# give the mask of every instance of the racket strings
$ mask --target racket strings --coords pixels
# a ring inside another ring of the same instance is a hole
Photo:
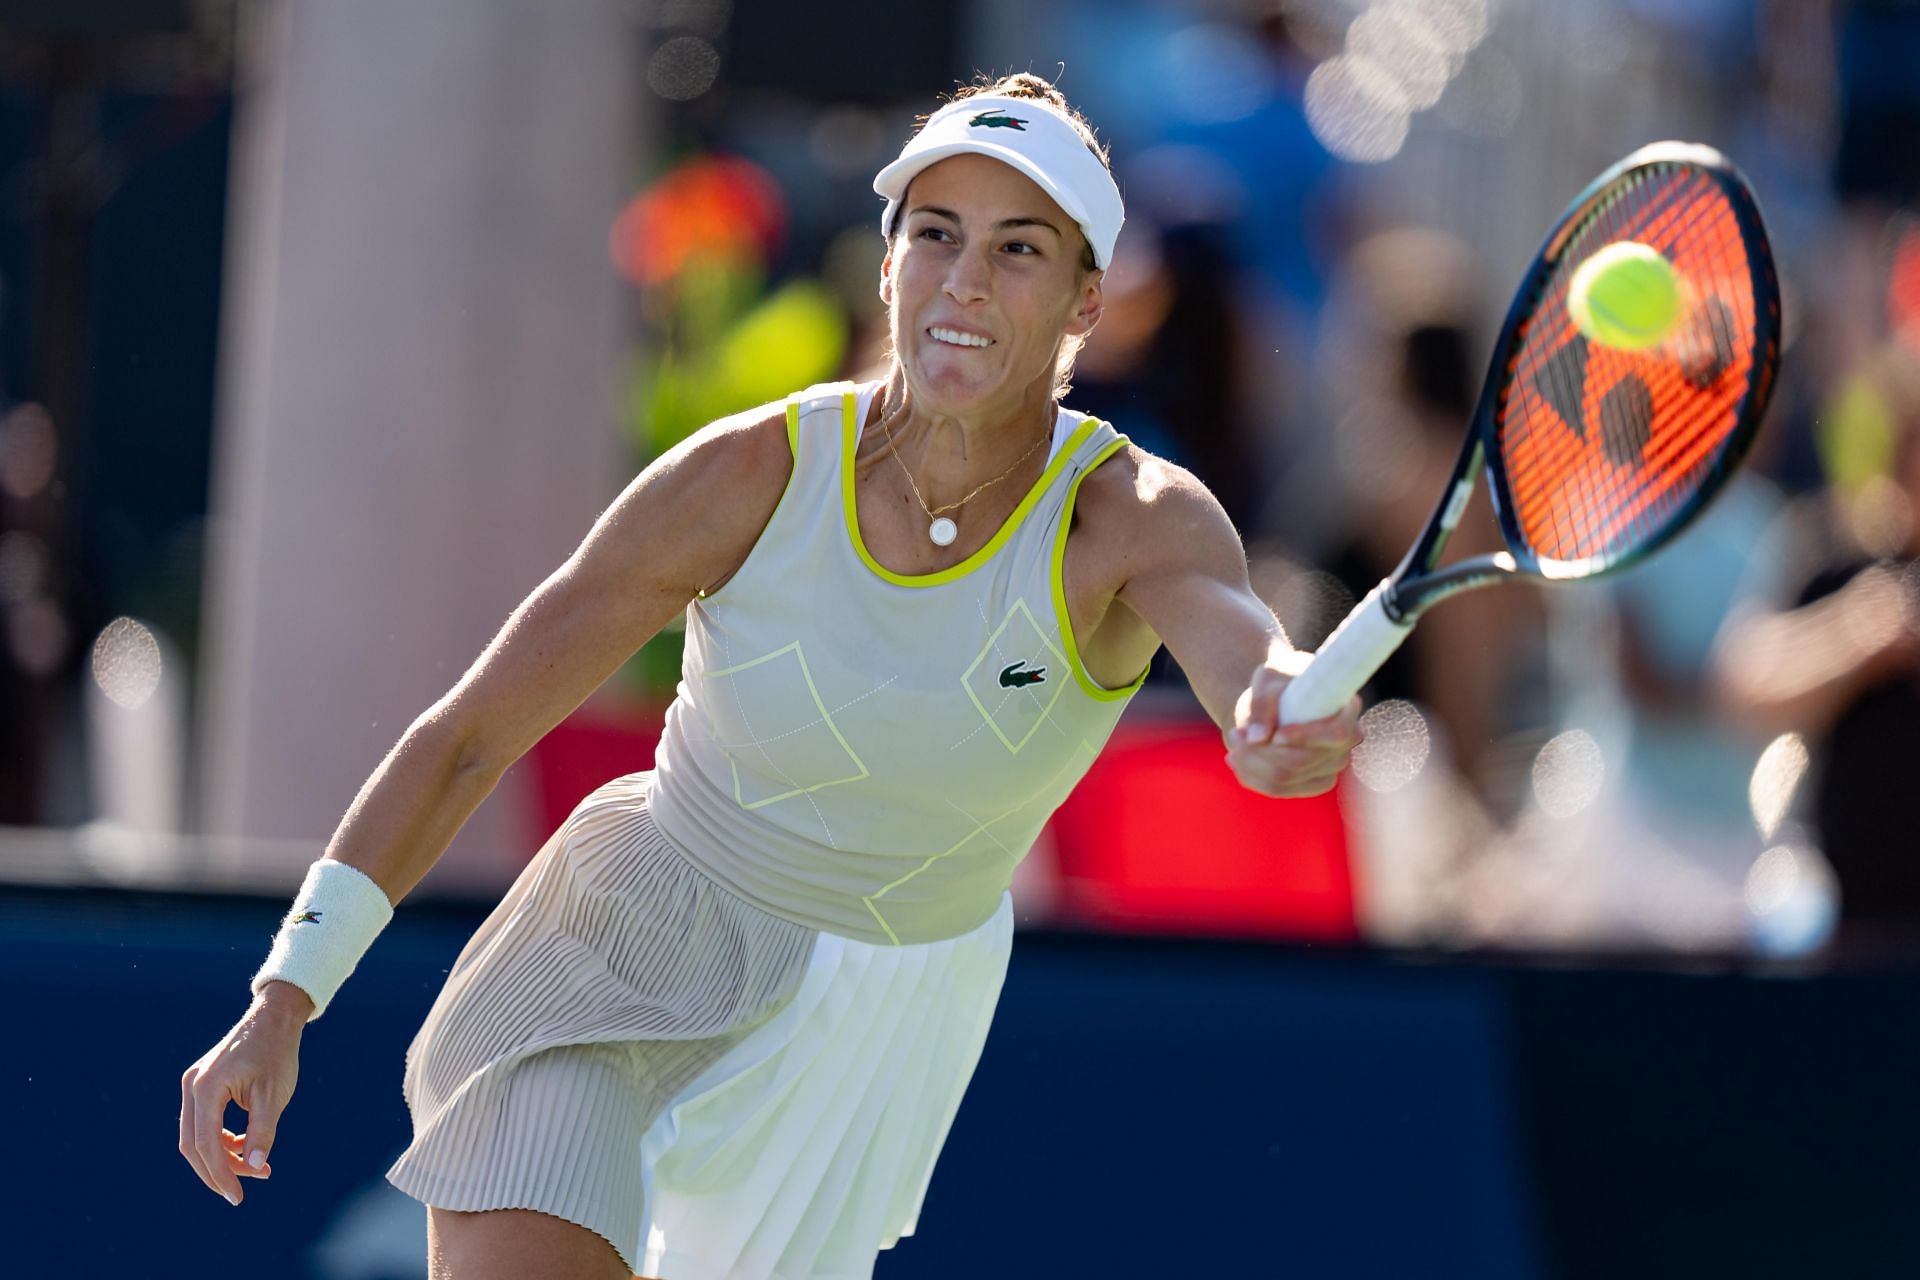
[[[1618,466],[1611,488],[1583,493],[1583,503],[1571,510],[1571,533],[1574,540],[1607,542],[1622,534],[1640,541],[1663,512],[1678,505],[1677,492],[1693,478],[1694,467],[1725,433],[1715,430],[1736,407],[1744,389],[1737,378],[1718,382],[1725,394],[1717,400],[1687,393],[1710,389],[1731,364],[1726,361],[1708,378],[1672,359],[1642,360],[1626,372],[1601,406],[1604,429],[1608,408],[1618,403],[1622,389],[1641,389],[1640,428],[1650,436],[1652,405],[1657,402],[1669,410],[1668,429],[1650,453],[1641,439],[1639,465],[1613,451],[1609,458]],[[1662,243],[1680,266],[1692,259],[1689,279],[1725,278],[1727,249],[1739,250],[1738,230],[1718,199],[1708,200],[1688,191],[1689,199],[1673,203],[1658,220],[1636,228],[1634,218],[1619,226],[1600,225],[1605,243],[1631,234]],[[1697,325],[1699,317],[1719,318],[1725,304],[1716,298],[1696,306],[1686,322]],[[1716,221],[1721,229],[1717,244],[1706,238]],[[1608,531],[1595,533],[1602,517],[1609,512]]]
[[[1577,465],[1593,420],[1587,409],[1586,392],[1593,371],[1590,346],[1567,319],[1564,300],[1571,276],[1566,264],[1576,264],[1616,238],[1621,227],[1646,223],[1649,236],[1657,226],[1650,187],[1642,173],[1625,184],[1617,197],[1598,207],[1592,219],[1570,243],[1561,268],[1554,273],[1553,309],[1546,313],[1561,320],[1557,327],[1562,352],[1577,357],[1582,380],[1578,395],[1569,398],[1564,388],[1556,400],[1571,399],[1577,417],[1565,421],[1575,431],[1546,434],[1541,447],[1545,467],[1579,489],[1573,500],[1546,504],[1544,516],[1552,522],[1556,547],[1578,543],[1577,513],[1595,509],[1600,501],[1594,469]],[[1615,421],[1624,419],[1630,427],[1650,417],[1650,405],[1621,405],[1622,393],[1631,386],[1621,381],[1600,401],[1601,448],[1618,461],[1623,431],[1615,429]],[[1563,376],[1576,366],[1566,359],[1554,371]],[[1607,449],[1610,437],[1616,446]]]
[[[1588,434],[1587,391],[1590,369],[1590,347],[1565,318],[1564,299],[1570,273],[1563,264],[1583,261],[1597,245],[1607,244],[1610,228],[1644,219],[1647,204],[1644,177],[1636,174],[1597,204],[1587,223],[1575,229],[1562,251],[1563,269],[1547,275],[1530,327],[1543,333],[1529,333],[1518,348],[1520,369],[1516,384],[1524,395],[1539,394],[1554,411],[1550,416],[1531,403],[1503,417],[1502,449],[1508,456],[1510,477],[1520,498],[1521,521],[1536,549],[1565,547],[1574,541],[1565,514],[1595,501],[1592,474],[1576,465]],[[1530,354],[1541,367],[1528,369]]]
[[[1655,165],[1635,171],[1597,199],[1563,242],[1560,258],[1540,283],[1531,317],[1519,327],[1496,420],[1496,442],[1520,533],[1537,557],[1585,572],[1601,569],[1655,540],[1682,517],[1727,461],[1753,389],[1755,286],[1739,214],[1716,178],[1683,165]],[[1674,334],[1648,351],[1623,351],[1586,340],[1567,317],[1566,294],[1574,270],[1592,253],[1620,239],[1650,244],[1669,257],[1683,283],[1683,314]]]
[[[1690,305],[1675,341],[1689,346],[1663,359],[1641,361],[1633,374],[1639,381],[1618,386],[1646,386],[1648,441],[1642,443],[1637,466],[1631,458],[1613,458],[1621,468],[1612,489],[1596,494],[1591,504],[1573,512],[1575,537],[1607,544],[1620,541],[1637,545],[1666,523],[1705,477],[1698,474],[1725,442],[1745,393],[1744,366],[1737,366],[1727,325],[1728,304],[1717,293],[1706,292]],[[1744,273],[1745,254],[1731,210],[1717,194],[1715,199],[1689,199],[1679,207],[1683,216],[1666,232],[1639,233],[1670,240],[1679,260],[1691,260],[1697,273],[1688,277],[1696,285],[1727,280],[1736,264]],[[1653,405],[1669,406],[1666,427],[1657,439],[1651,437]],[[1693,358],[1693,345],[1713,354],[1705,361]]]

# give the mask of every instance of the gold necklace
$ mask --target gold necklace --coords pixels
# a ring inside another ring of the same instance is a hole
[[[956,501],[937,508],[930,508],[921,494],[912,474],[899,454],[883,406],[881,424],[889,445],[889,451],[906,476],[912,493],[930,521],[928,535],[932,542],[943,547],[951,544],[957,536],[957,524],[942,513],[958,509],[986,489],[1006,479],[1051,438],[1051,432],[1043,436],[1002,473],[978,486]]]

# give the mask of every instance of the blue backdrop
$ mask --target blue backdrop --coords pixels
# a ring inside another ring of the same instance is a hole
[[[1577,970],[1249,945],[1023,935],[990,1043],[934,1181],[919,1234],[881,1258],[880,1277],[1070,1277],[1150,1272],[1219,1277],[1514,1277],[1920,1275],[1914,1160],[1920,1115],[1911,1087],[1920,978],[1910,972],[1799,978]],[[5,1054],[11,1085],[2,1275],[194,1277],[238,1267],[253,1275],[371,1280],[422,1275],[423,1213],[379,1176],[407,1136],[399,1085],[403,1048],[480,911],[427,904],[405,908],[327,1017],[308,1030],[298,1093],[281,1126],[273,1177],[236,1210],[202,1188],[175,1151],[179,1074],[236,1016],[283,904],[250,899],[0,890],[0,966],[17,1028]]]

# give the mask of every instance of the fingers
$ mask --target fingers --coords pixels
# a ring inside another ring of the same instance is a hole
[[[1279,699],[1289,677],[1265,665],[1255,670],[1249,687],[1243,695],[1236,721],[1244,741],[1258,745],[1272,738],[1279,725]]]
[[[238,1177],[267,1178],[271,1176],[271,1166],[263,1157],[257,1166],[248,1162],[247,1137],[222,1129],[221,1140],[226,1149],[229,1166]]]
[[[200,1162],[194,1138],[195,1128],[195,1102],[193,1089],[199,1070],[197,1063],[184,1073],[181,1081],[182,1097],[179,1125],[178,1149],[197,1175],[211,1188],[218,1189],[208,1177]]]
[[[238,1179],[231,1170],[221,1138],[225,1107],[231,1096],[229,1089],[202,1071],[197,1073],[188,1090],[192,1112],[190,1131],[182,1141],[190,1141],[192,1149],[189,1161],[207,1185],[237,1207],[242,1201],[242,1193]]]
[[[215,1144],[207,1143],[207,1126],[219,1127],[219,1117],[228,1105],[225,1090],[214,1096],[201,1063],[194,1063],[180,1079],[180,1153],[204,1183],[236,1206],[240,1201],[240,1181],[227,1171],[227,1161]]]
[[[1257,769],[1236,771],[1238,779],[1248,789],[1268,797],[1286,799],[1312,798],[1323,795],[1335,788],[1338,782],[1338,771],[1288,774],[1279,773],[1269,768]]]
[[[247,1131],[243,1140],[243,1159],[248,1167],[255,1170],[264,1170],[269,1158],[284,1101],[278,1099],[252,1097],[247,1100],[256,1104],[249,1109]]]
[[[1348,752],[1346,748],[1303,750],[1273,744],[1256,746],[1240,745],[1228,750],[1228,764],[1242,784],[1263,794],[1291,798],[1323,794],[1332,787],[1347,761]]]
[[[241,1178],[265,1178],[271,1174],[269,1161],[279,1120],[292,1095],[297,1079],[299,1038],[304,1019],[273,1014],[270,1006],[256,1001],[225,1038],[183,1074],[179,1145],[181,1153],[204,1183],[235,1206],[242,1202]],[[247,1133],[237,1135],[222,1126],[229,1102],[248,1113]]]
[[[1254,671],[1248,686],[1236,701],[1234,722],[1238,740],[1255,745],[1284,735],[1290,736],[1311,726],[1317,727],[1307,738],[1329,735],[1336,738],[1342,736],[1359,717],[1361,706],[1357,695],[1338,711],[1320,720],[1291,725],[1283,724],[1280,718],[1281,696],[1294,675],[1264,663]]]
[[[1229,746],[1258,746],[1270,741],[1273,746],[1304,750],[1328,748],[1349,749],[1366,736],[1358,726],[1361,705],[1357,695],[1341,710],[1322,719],[1288,724],[1273,723],[1267,726],[1264,736],[1255,729],[1260,722],[1253,719],[1241,719],[1227,735]],[[1243,694],[1243,707],[1250,706],[1249,694]]]
[[[1237,709],[1245,718],[1228,733],[1228,762],[1243,785],[1266,795],[1291,798],[1320,795],[1331,789],[1364,734],[1359,725],[1360,704],[1357,696],[1335,714],[1319,720],[1290,725],[1274,725],[1263,741],[1255,709],[1261,705],[1261,690],[1251,685]],[[1277,692],[1272,700],[1277,715]],[[1284,688],[1285,676],[1276,682]]]

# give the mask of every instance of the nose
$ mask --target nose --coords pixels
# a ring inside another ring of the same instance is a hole
[[[990,274],[984,249],[969,246],[953,256],[943,287],[946,293],[957,302],[965,304],[985,300],[989,295]]]

